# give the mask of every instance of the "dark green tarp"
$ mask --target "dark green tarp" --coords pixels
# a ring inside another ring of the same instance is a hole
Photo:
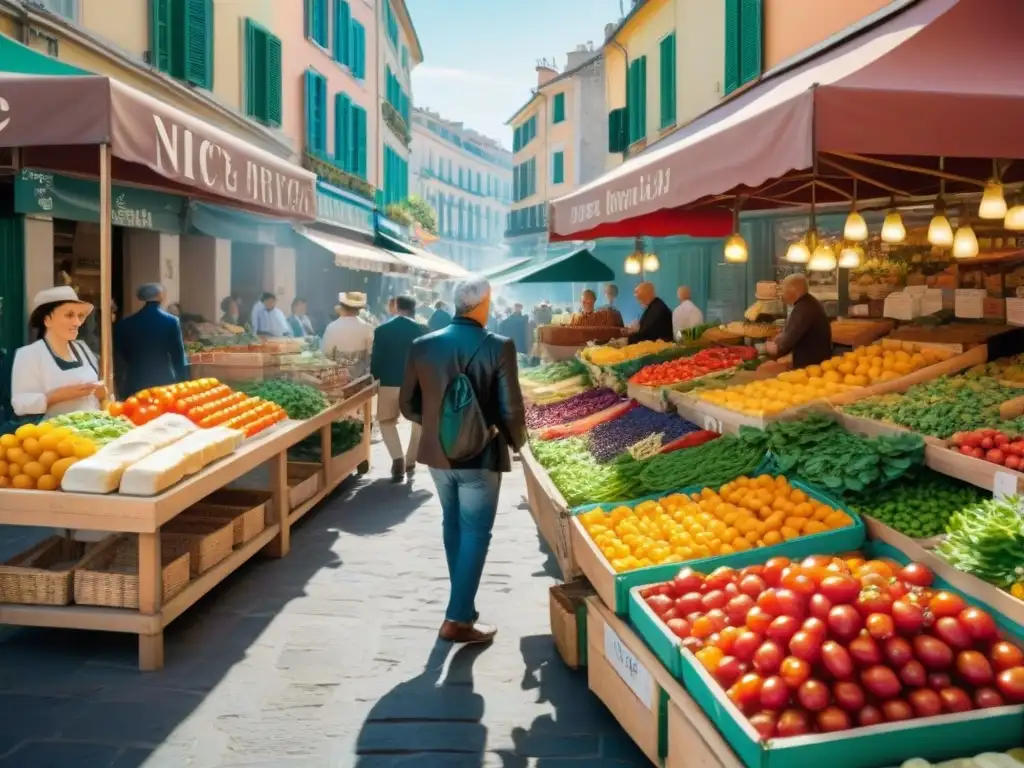
[[[612,281],[615,276],[614,271],[591,254],[588,248],[581,248],[560,256],[493,279],[492,283],[498,285],[507,285],[525,283],[552,283],[595,282]]]
[[[34,75],[70,76],[77,75],[90,75],[94,74],[49,56],[42,52],[28,47],[7,36],[0,34],[0,71]]]

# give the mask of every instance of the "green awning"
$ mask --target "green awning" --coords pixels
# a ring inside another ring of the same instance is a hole
[[[7,36],[0,34],[0,72],[9,72],[32,75],[73,76],[92,75],[93,73],[68,64],[34,49],[28,47]]]
[[[592,255],[588,248],[581,248],[541,263],[535,264],[492,280],[492,284],[503,285],[526,283],[559,283],[612,281],[615,276],[613,270]]]
[[[509,274],[522,269],[533,261],[532,257],[524,257],[508,262],[502,263],[481,271],[480,274],[492,281]]]

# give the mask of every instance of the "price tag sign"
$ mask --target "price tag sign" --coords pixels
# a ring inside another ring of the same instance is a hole
[[[993,498],[1000,499],[1018,495],[1018,485],[1017,476],[1008,472],[996,471],[994,476],[993,491]]]
[[[721,434],[723,431],[723,426],[721,421],[705,414],[703,422],[705,430],[717,432]]]
[[[605,656],[620,677],[633,692],[648,708],[652,708],[654,684],[651,675],[622,642],[618,635],[606,624],[604,628],[604,644]]]
[[[659,453],[662,448],[662,443],[663,433],[655,433],[640,441],[635,444],[628,449],[630,454],[636,461],[640,461],[651,458]]]

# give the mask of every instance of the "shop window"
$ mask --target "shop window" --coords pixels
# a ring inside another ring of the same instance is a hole
[[[724,92],[728,94],[740,87],[757,79],[761,75],[763,52],[763,0],[725,0],[725,51]]]
[[[328,0],[305,0],[305,31],[307,39],[326,49],[329,43]]]
[[[280,127],[282,118],[282,41],[264,28],[250,19],[246,19],[246,111],[247,115],[267,125]]]
[[[179,80],[207,89],[212,88],[213,56],[213,23],[212,0],[150,0],[150,41],[149,64]]]
[[[660,46],[660,128],[665,129],[676,123],[676,37],[674,32],[662,39]]]
[[[322,157],[326,156],[327,150],[326,123],[326,79],[319,73],[313,70],[307,70],[305,74],[306,132],[306,151]]]

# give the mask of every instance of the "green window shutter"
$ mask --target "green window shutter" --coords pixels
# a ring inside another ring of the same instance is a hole
[[[639,134],[638,139],[642,139],[646,137],[647,133],[646,116],[647,108],[647,60],[645,55],[639,58],[639,94],[638,98],[639,120]]]
[[[553,105],[553,123],[557,124],[563,122],[565,119],[565,93],[559,93],[554,96]]]
[[[739,74],[740,84],[744,84],[754,81],[760,76],[762,68],[762,0],[741,0],[739,19]]]
[[[352,138],[353,154],[351,171],[363,179],[367,179],[367,112],[361,107],[353,105],[351,109],[352,117]]]
[[[638,132],[637,118],[639,113],[637,102],[637,97],[639,89],[638,83],[639,63],[638,58],[630,64],[627,71],[627,108],[628,122],[627,145],[633,143],[636,139]]]
[[[725,0],[725,51],[724,74],[724,93],[728,94],[737,89],[741,83],[740,72],[740,10],[741,0]]]
[[[281,39],[267,32],[266,37],[266,65],[265,69],[266,93],[266,123],[279,128],[282,122],[283,99],[282,94],[282,60],[283,52]]]
[[[245,62],[246,84],[246,115],[260,119],[265,117],[266,109],[265,100],[267,91],[266,87],[264,63],[266,59],[266,49],[267,37],[263,30],[250,19],[246,19],[245,25],[246,45]]]
[[[521,147],[521,127],[517,127],[514,129],[513,144],[513,152],[518,152]]]
[[[675,75],[676,41],[675,32],[664,38],[660,43],[660,128],[664,129],[676,123],[676,79]]]
[[[335,133],[334,140],[335,162],[342,169],[348,172],[355,172],[352,162],[354,154],[353,134],[352,127],[354,123],[352,112],[352,101],[346,93],[338,93],[335,97],[335,110],[334,121]]]
[[[552,184],[560,184],[564,182],[564,152],[559,151],[554,153],[553,154],[553,160],[552,164],[553,168],[552,173]]]
[[[349,66],[353,76],[360,80],[365,79],[365,28],[357,21],[351,19],[350,26],[351,32],[350,55]]]
[[[150,44],[149,63],[161,71],[169,73],[171,69],[172,46],[171,31],[172,25],[171,0],[150,0]]]
[[[608,115],[608,149],[609,153],[620,153],[625,151],[628,147],[628,108],[624,107],[617,109],[611,110]]]
[[[335,60],[346,66],[352,67],[352,36],[350,32],[351,17],[349,3],[344,0],[335,0],[334,7],[334,27],[333,56]]]
[[[212,67],[213,25],[212,0],[170,0],[172,23],[170,27],[171,52],[169,73],[176,78],[200,87],[208,89],[212,87]]]
[[[318,73],[308,69],[305,74],[306,102],[307,152],[322,157],[326,155],[326,122],[325,118],[326,92],[326,80]]]

